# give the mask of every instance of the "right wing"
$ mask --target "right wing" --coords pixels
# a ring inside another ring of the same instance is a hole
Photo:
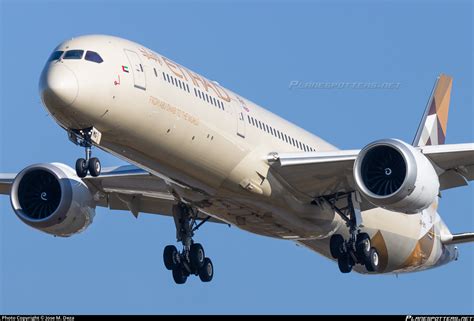
[[[109,208],[113,210],[127,210],[137,217],[140,212],[163,215],[168,216],[172,216],[172,208],[179,200],[172,194],[172,183],[151,174],[144,170],[132,165],[127,165],[115,167],[103,168],[100,176],[96,177],[88,176],[82,179],[87,184],[94,196],[97,206]],[[0,174],[0,194],[9,194],[16,174],[9,173],[7,174]],[[198,212],[198,219],[201,220],[208,217],[206,213]],[[212,217],[208,221],[223,223],[224,222]]]

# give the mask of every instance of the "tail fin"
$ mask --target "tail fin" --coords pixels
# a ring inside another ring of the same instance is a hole
[[[447,125],[452,83],[452,77],[444,74],[440,74],[436,82],[432,92],[423,116],[412,144],[414,146],[440,145],[445,143]]]

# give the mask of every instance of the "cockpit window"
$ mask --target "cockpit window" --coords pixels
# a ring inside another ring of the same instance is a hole
[[[87,51],[85,56],[85,60],[86,60],[98,63],[102,63],[103,61],[103,60],[99,54],[93,51]]]
[[[64,51],[56,51],[52,53],[49,58],[48,61],[52,61],[57,60],[60,58]]]
[[[66,51],[66,53],[64,55],[63,59],[81,59],[83,55],[84,51],[85,50],[68,50],[70,51]]]

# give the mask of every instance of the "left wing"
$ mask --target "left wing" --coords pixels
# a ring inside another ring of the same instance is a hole
[[[275,173],[296,190],[313,198],[331,194],[349,192],[354,190],[354,182],[352,173],[354,162],[360,150],[341,150],[343,151],[325,152],[282,153],[274,153],[269,156],[268,160]]]
[[[298,191],[312,198],[339,193],[351,192],[355,190],[355,183],[353,177],[353,170],[354,162],[360,150],[341,150],[332,152],[285,153],[273,153],[269,155],[268,160],[274,173]],[[467,185],[467,182],[474,179],[474,144],[464,144],[437,145],[417,147],[432,163],[437,171],[439,177],[441,190]]]
[[[459,144],[435,145],[419,147],[422,153],[430,159],[437,169],[440,181],[440,190],[450,189],[455,187],[468,185],[468,181],[474,180],[474,144],[470,143],[471,144]]]

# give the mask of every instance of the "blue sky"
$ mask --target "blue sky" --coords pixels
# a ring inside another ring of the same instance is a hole
[[[473,119],[473,5],[468,1],[239,1],[148,2],[138,1],[83,2],[10,1],[0,0],[0,71],[0,172],[15,172],[32,163],[57,161],[72,165],[84,152],[68,141],[66,133],[49,117],[41,105],[37,87],[39,75],[46,59],[57,44],[73,36],[96,33],[110,34],[136,41],[225,86],[344,149],[360,148],[376,139],[394,137],[411,142],[437,74],[444,71],[454,77],[447,143],[474,142]],[[293,243],[258,236],[226,226],[207,224],[200,229],[196,239],[204,245],[215,266],[215,279],[207,285],[191,277],[185,286],[176,286],[162,262],[162,248],[175,240],[174,224],[170,218],[143,214],[137,220],[129,213],[99,209],[93,225],[85,232],[67,239],[55,238],[32,229],[20,222],[11,209],[8,197],[1,196],[0,204],[0,313],[156,314],[181,313],[331,314],[402,313],[474,313],[474,249],[472,245],[460,245],[460,260],[443,267],[415,274],[366,276],[356,274],[342,275],[334,263]],[[473,231],[473,186],[443,192],[440,211],[452,232]],[[401,84],[398,89],[288,89],[292,80],[316,82],[393,82]],[[95,149],[104,166],[122,164],[119,160]]]

